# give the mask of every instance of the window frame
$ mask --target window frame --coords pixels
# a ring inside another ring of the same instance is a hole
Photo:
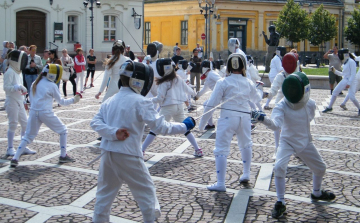
[[[79,16],[77,15],[72,15],[72,14],[67,16],[67,31],[68,33],[67,38],[68,42],[78,42],[78,33],[79,27],[78,29],[79,23],[78,25]],[[69,21],[69,20],[71,17],[74,18],[74,21]],[[72,39],[69,38],[72,36]],[[71,25],[71,29],[70,27]]]
[[[116,16],[112,15],[104,15],[103,26],[103,31],[104,29],[103,36],[103,41],[106,42],[112,42],[116,41],[117,31],[117,29]],[[113,31],[115,32],[114,39],[111,38],[111,36],[114,36],[110,33]],[[107,17],[107,19],[108,27],[105,26],[106,22],[105,18]],[[106,37],[105,31],[108,31],[108,33]],[[114,23],[114,27],[110,27],[112,26],[112,22]],[[114,20],[111,19],[114,18]]]
[[[186,20],[182,21],[181,22],[181,45],[188,45],[188,21]]]
[[[144,33],[145,31],[144,37],[144,41],[145,45],[149,45],[147,44],[151,43],[151,22],[145,22]]]

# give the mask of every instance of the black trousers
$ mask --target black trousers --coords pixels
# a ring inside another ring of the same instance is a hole
[[[73,87],[73,94],[75,97],[76,91],[76,84],[75,80],[73,76],[70,76],[69,80],[71,83]],[[65,82],[63,82],[63,90],[64,96],[67,96],[66,89],[66,87],[67,81]]]

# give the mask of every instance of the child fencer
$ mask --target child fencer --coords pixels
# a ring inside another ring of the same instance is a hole
[[[191,67],[188,65],[188,61],[186,60],[179,60],[178,63],[178,69],[176,72],[177,75],[182,78],[187,85],[193,88],[196,86],[191,85],[190,82],[190,74],[189,72]],[[192,105],[191,98],[191,94],[187,94],[187,101],[185,101],[185,103],[187,107],[188,110],[191,109]]]
[[[152,85],[153,79],[153,71],[147,64],[129,61],[120,66],[120,82],[121,87],[118,93],[102,104],[99,111],[92,120],[90,126],[103,137],[100,146],[102,153],[99,172],[94,214],[92,219],[94,223],[98,223],[109,222],[109,219],[111,206],[123,183],[127,184],[139,206],[145,223],[153,223],[157,217],[161,216],[160,206],[157,199],[155,187],[150,175],[148,169],[145,165],[141,148],[141,141],[143,134],[145,123],[155,132],[162,135],[184,133],[192,129],[195,125],[195,120],[189,117],[182,121],[184,123],[170,123],[166,121],[164,116],[160,116],[154,109],[153,104],[150,99],[144,97],[149,91]]]
[[[251,80],[255,85],[259,83],[261,79],[259,75],[259,72],[253,64],[253,60],[251,56],[247,55],[247,59],[248,65],[247,70],[247,74],[249,74],[249,77]],[[254,110],[257,110],[256,107],[261,111],[262,110],[262,106],[261,106],[260,102],[259,102],[255,104],[253,102],[249,101],[249,103],[250,107]]]
[[[277,74],[272,83],[271,86],[269,93],[268,92],[267,97],[272,98],[276,95],[275,104],[275,105],[281,101],[281,100],[284,96],[281,88],[285,78],[297,70],[297,60],[298,62],[296,55],[292,53],[288,53],[286,54],[285,54],[281,62],[282,63],[283,71]],[[275,159],[278,146],[279,146],[280,134],[281,129],[276,129],[278,130],[274,130],[275,146],[275,150],[274,154],[272,158]]]
[[[287,168],[291,155],[296,154],[309,168],[313,173],[313,190],[311,196],[311,201],[317,201],[322,200],[329,201],[335,199],[335,194],[321,189],[322,179],[326,170],[326,165],[313,143],[310,128],[310,121],[314,118],[315,114],[316,105],[314,100],[310,99],[310,85],[307,77],[304,73],[296,72],[286,77],[282,85],[282,91],[285,98],[275,105],[270,118],[267,118],[263,112],[254,112],[254,118],[265,124],[269,128],[273,130],[281,129],[280,143],[276,156],[276,160],[274,169],[275,175],[275,182],[277,197],[277,201],[272,211],[272,218],[280,218],[286,210],[285,201],[285,180]]]
[[[18,123],[20,123],[21,129],[21,138],[24,136],[27,124],[27,117],[24,105],[24,103],[26,104],[24,95],[28,94],[27,93],[27,89],[22,85],[23,81],[22,70],[25,69],[26,65],[28,61],[28,57],[24,51],[13,50],[7,55],[9,67],[4,76],[4,81],[3,88],[6,95],[5,104],[4,104],[8,119],[8,129],[7,133],[8,143],[8,147],[6,152],[6,156],[14,156],[16,151],[13,146],[13,142],[16,130]],[[26,147],[23,154],[35,154],[36,152]]]
[[[243,173],[240,178],[240,183],[247,183],[250,179],[250,170],[252,155],[251,125],[250,108],[248,102],[250,100],[257,104],[262,98],[262,91],[258,91],[254,84],[246,76],[246,58],[240,54],[231,54],[226,62],[228,76],[222,79],[218,80],[208,102],[205,107],[204,114],[199,123],[199,129],[203,131],[214,110],[209,111],[222,102],[220,116],[217,125],[215,147],[214,151],[217,177],[217,182],[211,185],[207,186],[207,189],[213,191],[226,191],[225,180],[226,175],[227,157],[230,152],[230,145],[234,134],[237,134],[238,145],[241,152],[243,163]]]
[[[271,83],[272,84],[277,74],[281,72],[283,70],[282,63],[282,58],[286,53],[286,47],[280,46],[278,46],[276,50],[276,54],[272,59],[270,63],[270,71],[268,76]],[[270,110],[269,104],[272,98],[273,97],[268,97],[265,106],[264,104],[264,109],[266,110]]]
[[[197,100],[209,90],[213,91],[217,81],[221,79],[221,77],[218,73],[214,71],[213,67],[213,63],[210,61],[206,60],[201,63],[201,69],[202,73],[201,80],[205,80],[203,88],[198,92],[197,93],[194,99],[195,101]],[[208,121],[207,125],[205,127],[206,130],[210,129],[214,129],[215,127],[212,116],[211,116]],[[208,100],[206,100],[203,104],[205,109],[205,107],[208,102]]]
[[[19,159],[28,144],[30,144],[38,134],[41,124],[44,123],[49,128],[60,135],[60,151],[59,163],[75,162],[75,160],[69,157],[66,152],[67,140],[67,128],[55,114],[54,114],[52,105],[54,99],[61,105],[68,105],[79,102],[81,96],[78,94],[70,99],[66,99],[62,98],[57,84],[61,80],[63,69],[61,65],[55,64],[47,64],[43,69],[41,73],[34,82],[31,87],[30,93],[31,109],[30,109],[28,122],[25,134],[11,162],[11,167],[15,167],[19,164]]]
[[[355,94],[357,90],[357,81],[355,81],[356,73],[356,64],[354,60],[353,55],[350,55],[348,49],[342,49],[338,51],[339,60],[340,59],[344,65],[343,66],[343,70],[342,72],[337,70],[333,67],[331,68],[332,70],[336,75],[343,76],[343,78],[337,85],[334,90],[329,104],[327,108],[321,112],[326,113],[332,111],[332,107],[335,102],[337,97],[340,93],[340,92],[346,88],[350,88],[348,90],[349,99],[354,103],[358,110],[358,114],[360,117],[360,106],[358,101],[355,96]],[[345,105],[341,104],[340,106],[344,109]]]
[[[151,99],[153,103],[159,104],[161,109],[159,114],[164,116],[166,121],[170,121],[172,118],[176,122],[181,122],[185,116],[183,106],[184,103],[187,99],[187,94],[196,95],[195,91],[186,84],[180,77],[176,75],[172,62],[170,58],[162,58],[158,59],[156,63],[157,71],[161,78],[155,80],[157,85],[157,96]],[[193,134],[189,130],[184,134],[194,148],[194,156],[199,157],[203,156],[202,150],[198,145]],[[146,148],[153,142],[157,134],[151,129],[144,142],[142,146],[142,151],[145,152]]]

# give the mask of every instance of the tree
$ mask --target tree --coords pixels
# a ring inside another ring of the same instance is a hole
[[[299,3],[295,3],[294,0],[287,0],[287,2],[280,12],[276,22],[275,23],[276,28],[279,33],[281,38],[283,37],[292,42],[292,46],[294,42],[299,42],[306,39],[308,35],[309,20],[307,11],[302,9]]]
[[[329,11],[324,9],[323,4],[321,4],[319,8],[317,8],[313,14],[312,14],[310,19],[309,34],[308,40],[309,40],[311,44],[316,45],[321,45],[325,42],[329,41],[335,37],[336,37],[337,33],[336,20],[335,16],[331,14],[330,13]]]
[[[348,19],[348,25],[345,29],[345,36],[346,40],[355,45],[359,46],[360,44],[360,40],[359,36],[360,30],[360,10],[355,8],[353,12],[351,13],[352,17]]]

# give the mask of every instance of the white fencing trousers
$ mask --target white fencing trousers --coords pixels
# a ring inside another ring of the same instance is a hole
[[[22,139],[30,143],[31,143],[37,135],[39,131],[41,124],[43,123],[49,128],[53,131],[60,135],[61,134],[66,134],[67,132],[67,128],[62,122],[54,113],[53,111],[38,111],[32,110],[30,109],[29,117],[25,135]]]
[[[84,79],[85,75],[83,70],[82,72],[78,73],[76,73],[77,77],[76,78],[77,92],[80,92],[84,90],[83,87],[84,89]]]
[[[272,97],[268,97],[266,102],[265,106],[269,106],[269,104],[273,97],[271,96]],[[274,77],[270,77],[269,75],[269,79],[271,83],[272,84],[276,76],[276,74]]]
[[[350,89],[349,87],[348,92],[343,102],[342,101],[342,105],[345,105],[350,98],[351,97],[355,98],[356,100],[355,95],[358,90],[359,85],[360,87],[360,78],[356,78],[356,82],[355,80],[354,82],[351,86],[350,84]],[[353,86],[354,84],[354,88],[352,88]]]
[[[20,103],[12,99],[7,98],[5,102],[5,108],[7,115],[8,119],[9,131],[11,132],[15,132],[18,124],[19,122],[21,127],[21,132],[25,132],[27,124],[27,116],[26,111],[24,107],[23,103]]]
[[[101,158],[98,180],[95,208],[93,218],[93,223],[98,223],[109,222],[110,208],[122,185],[122,184],[126,182],[132,194],[139,206],[143,216],[144,222],[152,222],[161,215],[160,208],[156,195],[156,190],[148,170],[142,158],[119,153],[106,151],[101,152],[105,154]]]
[[[215,148],[213,152],[215,156],[223,155],[228,156],[230,152],[230,146],[233,137],[235,133],[237,137],[238,144],[240,151],[244,149],[252,146],[251,133],[251,122],[250,115],[244,115],[242,116],[235,116],[231,117],[219,118],[218,121],[216,135]]]
[[[211,125],[212,127],[214,125],[213,118],[211,115],[210,119],[209,119],[207,124]],[[208,100],[207,100],[203,103],[204,109],[205,111],[205,108],[208,102]]]
[[[346,79],[342,79],[337,85],[334,90],[332,94],[332,95],[328,108],[332,108],[333,105],[336,99],[340,92],[346,88],[348,80]],[[360,107],[359,103],[355,97],[355,94],[357,90],[357,81],[354,81],[353,84],[351,84],[349,89],[348,90],[349,99],[351,100],[358,109],[360,109]]]
[[[164,116],[166,121],[169,122],[172,117],[174,121],[182,123],[185,118],[183,103],[179,104],[169,105],[161,107],[159,114]]]
[[[280,139],[280,144],[276,154],[276,160],[274,169],[275,173],[275,177],[281,177],[286,178],[286,172],[287,168],[291,155],[296,154],[316,176],[321,177],[325,174],[326,169],[326,165],[323,160],[318,151],[312,142],[307,145],[305,149],[298,153],[294,150],[292,146]]]

